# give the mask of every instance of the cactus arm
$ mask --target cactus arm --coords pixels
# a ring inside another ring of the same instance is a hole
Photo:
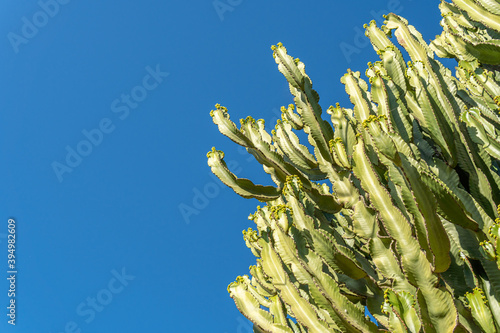
[[[451,332],[456,325],[457,317],[456,307],[448,305],[453,304],[453,300],[451,296],[448,292],[435,287],[438,279],[432,273],[430,264],[422,253],[416,240],[412,237],[410,227],[408,223],[401,213],[392,203],[388,192],[382,187],[373,170],[369,161],[364,152],[363,140],[359,140],[355,150],[354,158],[355,164],[354,172],[361,180],[361,184],[370,195],[370,199],[373,205],[379,212],[382,222],[390,235],[396,242],[396,247],[401,256],[401,261],[404,269],[408,275],[409,281],[416,285],[422,295],[421,303],[425,303],[429,316],[431,322],[439,332]]]
[[[479,4],[489,12],[496,15],[500,15],[500,5],[497,1],[493,0],[477,0]]]
[[[349,94],[351,102],[354,106],[354,112],[357,119],[361,122],[367,119],[371,115],[375,115],[370,102],[366,94],[366,82],[360,78],[360,73],[349,71],[341,78],[341,82],[345,85],[345,91]]]
[[[399,241],[398,248],[406,248],[411,242],[411,230],[409,225],[402,215],[400,211],[393,206],[389,193],[385,190],[379,182],[371,164],[366,155],[362,140],[359,140],[355,150],[354,157],[355,162],[354,173],[361,181],[363,187],[370,195],[370,199],[372,203],[378,211],[383,222],[391,236],[395,239]]]
[[[388,132],[394,132],[394,127],[396,128],[400,136],[407,142],[409,142],[413,139],[412,134],[412,127],[408,117],[408,112],[406,111],[406,107],[399,97],[399,92],[395,89],[394,82],[387,77],[383,77],[379,75],[375,75],[370,81],[372,85],[371,91],[373,100],[379,105],[378,115],[384,115],[388,121]],[[384,52],[384,57],[385,55],[387,52]]]
[[[421,324],[420,320],[417,314],[416,307],[415,308],[416,302],[413,295],[407,292],[395,292],[388,288],[384,294],[385,301],[384,306],[387,310],[390,308],[394,311],[390,311],[390,318],[393,317],[393,321],[396,321],[402,324],[406,328],[404,331],[405,333],[408,329],[411,333],[416,333],[420,332]]]
[[[272,284],[265,278],[262,271],[262,267],[259,260],[258,265],[250,266],[249,270],[252,276],[252,284],[257,290],[260,294],[266,297],[271,297],[276,295],[276,290]]]
[[[273,135],[274,139],[289,158],[295,164],[300,168],[305,170],[318,168],[318,163],[312,154],[310,154],[308,150],[304,145],[300,144],[299,140],[295,133],[293,133],[291,129],[292,127],[289,123],[278,120]]]
[[[490,284],[490,294],[498,300],[500,299],[500,271],[496,263],[485,258],[481,258],[481,263],[486,273],[486,275]]]
[[[375,326],[364,318],[363,314],[348,301],[345,297],[340,295],[337,283],[322,272],[322,259],[315,253],[315,249],[307,250],[303,248],[299,251],[295,248],[295,244],[289,236],[287,236],[281,228],[275,228],[274,232],[277,252],[285,263],[291,264],[292,270],[296,277],[300,277],[301,283],[307,283],[314,299],[321,308],[327,309],[333,306],[336,313],[332,315],[336,322],[340,320],[345,325],[355,332],[377,332]],[[348,315],[346,315],[345,309],[348,309]],[[299,254],[300,258],[296,256]]]
[[[321,119],[321,108],[318,103],[319,98],[316,92],[312,88],[312,84],[309,78],[299,66],[303,66],[303,64],[289,56],[285,47],[279,42],[278,45],[272,47],[273,51],[273,55],[278,67],[289,83],[291,93],[295,96],[294,100],[297,107],[297,111],[301,116],[315,147],[317,147],[319,153],[324,160],[331,163],[332,159],[329,152],[328,143],[333,137],[333,132],[329,124],[325,121]]]
[[[469,216],[460,200],[456,195],[453,190],[448,187],[447,184],[437,177],[431,172],[419,167],[419,172],[423,181],[432,191],[436,197],[439,206],[442,212],[446,215],[448,220],[467,229],[476,230],[479,228],[478,223]]]
[[[341,206],[333,195],[327,193],[323,193],[319,190],[317,185],[312,182],[302,173],[289,163],[283,160],[282,156],[272,149],[269,144],[262,140],[261,135],[254,121],[250,116],[245,120],[241,120],[242,126],[242,131],[252,144],[252,148],[246,148],[250,153],[255,156],[257,160],[269,169],[265,172],[274,173],[274,177],[280,185],[285,181],[287,176],[294,175],[299,178],[310,196],[315,199],[314,201],[318,206],[328,212],[334,213],[340,210]],[[247,185],[248,181],[243,181],[242,184]]]
[[[408,282],[404,274],[394,253],[391,249],[390,244],[391,243],[390,239],[377,237],[370,239],[369,244],[370,253],[378,270],[382,276],[393,281],[393,288],[398,291],[415,292],[415,288]]]
[[[234,142],[244,147],[251,147],[252,145],[250,140],[242,133],[238,129],[235,124],[231,120],[226,108],[219,104],[215,104],[216,109],[211,111],[210,114],[214,123],[218,126],[220,132],[229,138]]]
[[[453,3],[461,9],[467,12],[468,15],[474,20],[481,23],[490,28],[500,32],[500,15],[496,15],[489,12],[485,9],[478,5],[474,1],[466,0],[453,0]]]
[[[428,90],[425,89],[422,81],[414,67],[411,64],[407,72],[410,78],[410,83],[416,88],[417,101],[422,112],[424,123],[420,124],[432,138],[439,145],[449,164],[454,165],[456,164],[454,157],[453,135],[450,128],[442,122],[439,121],[443,119],[438,106],[433,103],[428,93]]]
[[[419,307],[419,315],[421,319],[422,317],[422,329],[424,333],[441,333],[433,324],[431,315],[429,314],[429,310],[422,293],[421,290],[417,290],[416,296]],[[447,332],[451,332],[451,330],[447,330]]]
[[[287,318],[286,314],[286,310],[283,303],[277,295],[270,297],[271,303],[269,307],[269,312],[273,315],[274,319],[274,323],[285,326],[285,327],[288,326]]]
[[[484,239],[485,235],[487,235],[489,229],[494,223],[492,216],[488,215],[485,210],[472,195],[459,186],[460,184],[459,177],[456,171],[448,167],[442,161],[437,160],[435,165],[431,169],[439,178],[451,192],[458,202],[459,206],[462,207],[467,215],[474,220],[478,228],[482,229],[483,234],[479,233],[480,239]]]
[[[238,280],[228,286],[228,290],[231,296],[234,300],[237,307],[240,311],[242,313],[256,325],[267,332],[278,333],[292,333],[292,331],[289,327],[282,325],[273,323],[273,316],[268,312],[260,308],[261,304],[248,290],[249,286],[244,281],[244,277],[238,277]]]
[[[466,297],[473,316],[477,323],[481,326],[482,330],[486,333],[493,333],[498,332],[495,327],[495,326],[490,309],[485,304],[486,299],[482,290],[478,288],[475,288],[472,293],[467,293]]]
[[[448,237],[436,212],[437,204],[434,196],[430,190],[421,182],[420,177],[414,162],[413,165],[407,157],[402,154],[399,155],[406,176],[410,184],[418,206],[419,210],[423,216],[430,249],[434,256],[434,271],[439,273],[447,270],[450,264],[450,258],[449,253],[450,249],[450,245]]]
[[[408,87],[408,83],[405,71],[406,67],[404,61],[404,60],[398,50],[394,47],[389,47],[384,50],[379,51],[380,57],[387,72],[387,74],[398,88],[399,88],[397,94],[403,96],[407,93]],[[403,100],[400,101],[403,102]]]
[[[322,257],[324,261],[332,267],[343,272],[354,279],[358,279],[366,276],[366,272],[360,267],[355,258],[350,257],[340,251],[332,240],[327,238],[325,235],[315,230],[312,217],[305,214],[303,207],[299,202],[290,195],[288,195],[288,200],[293,212],[294,225],[296,225],[299,230],[302,230],[308,234],[308,243],[312,250]]]
[[[441,276],[445,282],[452,291],[456,299],[463,296],[468,291],[469,291],[477,285],[477,280],[474,275],[473,270],[470,265],[468,258],[479,258],[480,254],[478,252],[479,243],[469,234],[464,234],[462,228],[461,236],[457,230],[457,226],[443,219],[442,221],[450,240],[451,263],[449,269],[445,272],[441,273]]]
[[[308,301],[301,297],[296,287],[291,283],[284,270],[280,258],[272,248],[270,244],[266,242],[262,242],[262,248],[263,268],[267,275],[273,278],[273,283],[280,291],[280,295],[286,303],[290,305],[292,313],[296,319],[309,329],[310,332],[319,333],[326,333],[330,332],[326,323],[317,317],[317,315],[315,311]]]
[[[440,6],[443,17],[442,23],[444,30],[441,35],[436,37],[436,39],[431,43],[431,47],[437,52],[438,56],[447,57],[473,62],[478,60],[482,63],[495,65],[499,64],[500,46],[498,33],[487,28],[489,27],[480,23],[470,22],[471,13],[467,13],[467,9],[463,10],[453,5],[449,4],[443,2]],[[488,3],[499,5],[494,1],[485,0],[484,3]],[[490,11],[498,20],[500,16]]]
[[[288,121],[295,130],[302,130],[304,125],[302,120],[300,116],[294,112],[295,108],[295,104],[289,104],[287,108],[286,109],[283,105],[281,108],[282,116],[281,116],[283,121]]]
[[[355,204],[353,208],[353,212],[351,216],[353,221],[353,225],[354,231],[357,235],[366,239],[377,237],[379,229],[378,224],[376,220],[376,216],[374,211],[366,206],[364,202],[360,200]]]
[[[397,312],[391,311],[389,313],[389,327],[391,332],[398,333],[406,333],[409,331],[408,330],[400,316]]]
[[[389,19],[391,28],[397,28],[400,37],[408,48],[413,50],[414,54],[410,54],[414,60],[423,61],[429,69],[430,65],[435,70],[429,73],[430,83],[427,88],[431,97],[432,105],[444,105],[444,110],[455,110],[454,112],[448,111],[447,117],[439,113],[440,108],[435,108],[435,113],[443,127],[442,128],[446,144],[450,144],[451,152],[457,151],[458,162],[461,167],[470,173],[471,177],[470,181],[472,194],[476,196],[490,213],[491,211],[490,207],[486,207],[490,203],[485,199],[483,199],[488,191],[484,191],[484,186],[479,186],[481,175],[479,171],[472,162],[471,142],[464,135],[456,115],[459,111],[460,107],[448,90],[441,88],[446,85],[451,88],[450,90],[456,89],[454,84],[448,77],[442,66],[429,57],[425,57],[422,48],[425,48],[425,43],[417,43],[414,38],[418,39],[408,26],[396,16],[392,15]],[[441,148],[444,148],[447,156],[449,157],[450,150],[447,150],[442,141],[437,140],[441,143]],[[425,67],[418,67],[420,75],[425,72]],[[453,141],[450,129],[454,129],[455,137]],[[450,164],[454,166],[454,162],[447,158]],[[413,80],[413,82],[418,84],[418,80]],[[490,179],[494,176],[488,175]]]
[[[480,279],[482,283],[482,287],[487,301],[497,328],[497,330],[500,330],[500,304],[497,297],[494,296],[495,294],[490,282],[484,278],[480,277]]]
[[[487,199],[493,196],[496,200],[500,200],[500,189],[494,180],[494,176],[486,165],[490,165],[491,163],[487,164],[478,156],[476,145],[467,134],[464,122],[457,121],[463,118],[464,112],[459,118],[452,117],[452,122],[455,129],[454,133],[458,164],[461,169],[469,173],[469,178],[468,182],[465,186],[469,185],[471,194],[491,217],[495,208],[492,204],[493,200]],[[431,60],[431,64],[441,85],[449,89],[443,89],[444,94],[452,107],[456,110],[464,110],[466,108],[462,101],[458,99],[453,95],[458,91],[457,82],[443,66],[435,61]],[[490,123],[484,119],[482,119],[489,130],[494,135],[495,131]]]
[[[369,25],[365,25],[366,32],[365,33],[369,38],[375,50],[380,56],[382,60],[388,76],[390,76],[396,85],[401,91],[402,96],[407,90],[407,82],[405,72],[406,66],[405,61],[401,52],[388,38],[384,31],[377,27],[376,23],[373,19]]]
[[[349,111],[341,107],[340,107],[338,103],[335,107],[331,106],[327,111],[331,116],[331,121],[334,126],[335,130],[334,135],[335,137],[334,142],[338,138],[342,140],[349,160],[349,164],[352,157],[353,147],[357,140],[356,139],[355,121],[348,118]]]
[[[464,43],[466,50],[476,58],[480,60],[483,64],[484,63],[495,65],[500,65],[500,40],[492,40],[483,42],[475,43]],[[457,39],[459,37],[453,36]]]
[[[388,94],[387,91],[386,84],[383,79],[380,72],[375,72],[375,75],[370,77],[369,81],[371,85],[371,96],[374,102],[377,103],[378,107],[376,114],[380,116],[380,115],[384,115],[388,120],[388,131],[393,132],[393,128],[391,116],[392,116],[391,107],[389,104]]]
[[[467,124],[469,132],[471,136],[473,141],[480,145],[494,158],[500,160],[500,138],[497,134],[492,125],[490,124],[480,116],[480,111],[476,108],[472,108],[467,110],[462,114],[461,119],[463,121]]]
[[[207,154],[208,160],[208,164],[211,168],[212,172],[226,185],[230,187],[238,194],[246,198],[255,198],[262,201],[267,201],[274,200],[279,197],[280,193],[278,189],[272,186],[268,186],[256,185],[248,179],[236,177],[227,167],[227,166],[223,159],[224,155],[222,151],[219,151],[214,148]]]
[[[414,64],[410,67],[414,68],[413,73],[415,77],[413,81],[414,85],[419,86],[419,80],[421,85],[420,90],[425,91],[437,117],[443,126],[450,127],[452,131],[457,129],[458,122],[457,115],[461,111],[457,109],[457,105],[451,101],[445,92],[444,80],[440,79],[442,75],[436,66],[438,66],[432,56],[432,51],[422,39],[420,35],[416,33],[413,27],[408,25],[403,19],[396,15],[389,14],[386,21],[387,29],[396,29],[396,35],[400,44],[407,50]],[[453,135],[445,132],[447,138]],[[448,139],[447,143],[452,144]]]

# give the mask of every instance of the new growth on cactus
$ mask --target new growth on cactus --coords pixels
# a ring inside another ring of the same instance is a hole
[[[255,332],[476,332],[499,332],[500,327],[500,66],[500,4],[496,0],[453,0],[453,4],[441,2],[443,33],[428,45],[417,30],[401,17],[390,13],[381,28],[373,21],[364,28],[380,60],[368,65],[366,82],[359,73],[348,70],[341,80],[354,107],[329,106],[330,121],[324,120],[319,98],[301,60],[289,56],[281,42],[271,48],[278,68],[288,82],[295,103],[281,108],[282,116],[270,134],[265,130],[263,122],[247,117],[239,128],[230,119],[227,108],[217,104],[210,114],[221,132],[253,155],[271,177],[276,186],[264,186],[234,175],[224,162],[224,154],[214,148],[207,155],[212,172],[224,183],[244,198],[256,198],[266,204],[249,217],[258,227],[243,232],[245,242],[257,259],[256,265],[250,267],[250,275],[241,276],[227,288],[241,313],[253,322]],[[459,63],[454,76],[435,56],[456,58]],[[406,63],[400,50],[390,39],[393,34],[412,60]],[[301,143],[295,131],[305,131],[313,151]],[[376,319],[377,325],[364,315],[366,307]]]

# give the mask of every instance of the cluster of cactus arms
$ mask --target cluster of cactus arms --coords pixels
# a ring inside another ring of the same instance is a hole
[[[282,116],[271,133],[265,131],[264,120],[242,119],[240,129],[230,119],[226,108],[217,104],[211,115],[220,132],[248,150],[269,174],[276,186],[258,185],[247,179],[236,177],[226,166],[223,153],[214,148],[207,155],[212,172],[224,183],[244,198],[256,198],[266,204],[249,217],[257,227],[243,232],[245,242],[257,259],[250,272],[229,285],[228,290],[240,312],[253,322],[255,332],[303,333],[330,332],[500,332],[500,66],[500,2],[496,0],[453,0],[453,4],[441,2],[443,34],[427,45],[420,33],[403,18],[393,14],[387,15],[381,28],[374,21],[365,26],[366,32],[381,61],[369,63],[366,73],[369,83],[362,79],[359,72],[348,71],[341,79],[354,107],[350,109],[337,105],[328,107],[329,121],[325,121],[319,99],[301,61],[290,56],[282,44],[272,47],[274,59],[288,82],[295,103],[282,108]],[[458,62],[455,75],[433,57],[455,57]],[[400,50],[391,40],[393,34],[412,60],[406,63]],[[308,144],[301,143],[296,133],[303,130],[307,134]],[[375,324],[365,313],[366,308],[375,319]]]

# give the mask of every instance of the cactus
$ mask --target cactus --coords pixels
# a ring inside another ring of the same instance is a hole
[[[241,276],[227,288],[241,313],[254,323],[254,332],[314,333],[319,332],[500,332],[500,79],[499,65],[500,4],[490,0],[453,0],[453,4],[441,2],[444,33],[429,45],[425,43],[420,33],[403,18],[393,14],[387,15],[381,28],[373,21],[364,28],[380,60],[369,64],[366,73],[369,83],[362,79],[359,72],[348,71],[341,79],[354,107],[350,109],[338,105],[327,108],[331,121],[324,120],[318,96],[302,62],[290,56],[281,43],[272,47],[274,59],[288,82],[295,103],[282,108],[282,116],[271,133],[266,132],[263,120],[243,119],[239,129],[230,119],[227,108],[217,104],[211,115],[220,132],[248,150],[263,167],[276,185],[264,186],[234,175],[224,162],[224,154],[214,148],[207,155],[212,172],[224,183],[244,198],[255,198],[266,204],[248,217],[257,225],[243,232],[245,243],[257,258],[256,265],[250,267],[250,275]],[[434,58],[434,54],[458,59],[455,75]],[[393,33],[412,61],[405,63],[400,49],[390,40]],[[302,144],[295,132],[304,130],[309,145]],[[375,324],[365,315],[365,308],[377,320]]]

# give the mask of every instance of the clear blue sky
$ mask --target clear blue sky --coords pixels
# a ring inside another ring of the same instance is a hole
[[[243,199],[211,178],[205,155],[214,146],[226,153],[226,162],[232,161],[239,175],[270,183],[259,164],[219,133],[208,114],[217,102],[227,107],[234,121],[249,115],[272,122],[281,106],[293,102],[286,82],[277,69],[270,46],[282,41],[292,56],[302,59],[325,108],[334,103],[350,106],[340,78],[348,68],[365,72],[367,62],[379,59],[361,32],[363,24],[392,10],[408,19],[429,40],[441,32],[438,1],[395,0],[373,1],[251,1],[247,0],[137,1],[107,1],[32,0],[26,1],[4,1],[0,6],[0,158],[0,326],[0,332],[33,333],[88,332],[203,332],[250,333],[250,326],[236,308],[225,287],[239,275],[245,275],[256,260],[244,243],[241,231],[254,225],[247,218],[259,202]],[[17,225],[16,327],[7,324],[7,219],[15,218]]]

